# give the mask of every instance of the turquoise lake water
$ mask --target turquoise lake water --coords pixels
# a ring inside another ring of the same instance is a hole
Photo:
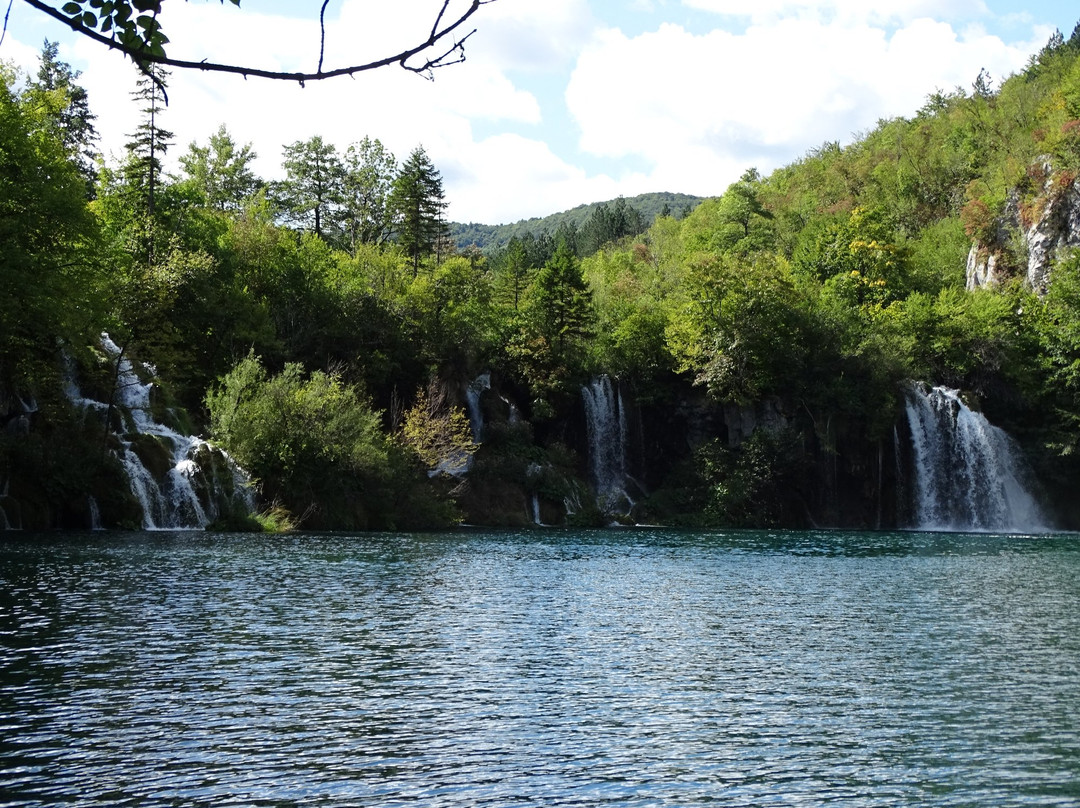
[[[678,532],[631,528],[621,531],[257,536],[174,533],[4,534],[0,549],[0,806],[683,806],[839,805],[892,806],[1080,806],[1080,536],[837,532]]]

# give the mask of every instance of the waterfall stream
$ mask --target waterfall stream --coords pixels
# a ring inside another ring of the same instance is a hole
[[[621,394],[608,376],[604,375],[594,379],[582,391],[587,427],[590,467],[598,506],[604,514],[627,514],[635,504],[625,489],[628,478],[627,467],[627,452],[628,424],[626,407]]]
[[[483,436],[484,424],[483,413],[480,401],[483,392],[491,389],[491,374],[488,370],[476,377],[467,387],[465,392],[467,413],[475,443],[481,443]]]
[[[144,383],[120,348],[107,334],[102,334],[101,347],[118,364],[113,404],[118,410],[123,427],[112,432],[119,446],[117,455],[126,473],[131,491],[141,507],[143,529],[203,529],[218,516],[223,496],[248,513],[254,510],[254,495],[246,475],[223,451],[197,437],[185,435],[155,420],[150,410],[150,399],[153,382]],[[67,398],[84,410],[106,418],[110,409],[108,404],[84,397],[79,389],[72,372],[67,382]],[[143,456],[149,448],[162,457],[163,472],[153,472]],[[224,466],[229,476],[227,481],[219,480],[218,466]]]
[[[971,410],[960,398],[958,391],[947,388],[914,385],[907,398],[906,413],[912,442],[914,526],[922,529],[1024,532],[1045,530],[1045,518],[1025,483],[1029,476],[1011,438],[1001,429],[993,425],[980,413]]]

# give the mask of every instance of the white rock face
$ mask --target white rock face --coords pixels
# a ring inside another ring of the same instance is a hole
[[[1046,291],[1050,271],[1055,262],[1068,256],[1070,252],[1080,247],[1080,178],[1061,190],[1055,190],[1056,179],[1048,162],[1044,167],[1047,179],[1042,190],[1044,205],[1037,219],[1025,228],[1020,220],[1019,207],[1014,201],[1008,205],[1005,224],[1021,230],[1028,256],[1025,278],[1030,288],[1040,294]],[[997,265],[1006,227],[1001,227],[997,245],[973,244],[968,257],[966,269],[966,285],[969,290],[998,284],[1003,279]]]
[[[1024,233],[1028,251],[1027,282],[1034,291],[1041,293],[1045,292],[1050,271],[1055,261],[1066,256],[1072,250],[1080,246],[1080,182],[1075,181],[1062,192],[1054,196],[1048,178],[1044,193],[1047,203],[1041,215]]]
[[[996,254],[980,250],[979,244],[974,243],[969,252],[966,268],[966,286],[968,290],[996,285],[1001,280],[998,276],[996,264],[997,260]]]

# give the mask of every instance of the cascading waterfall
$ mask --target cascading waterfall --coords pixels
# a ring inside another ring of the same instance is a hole
[[[625,489],[628,478],[626,452],[628,429],[625,405],[621,394],[608,376],[604,375],[594,379],[582,391],[586,420],[590,465],[598,506],[603,513],[628,513],[635,504]]]
[[[254,510],[254,493],[246,476],[221,449],[212,448],[200,438],[184,435],[154,420],[150,411],[150,396],[153,382],[143,383],[122,351],[107,334],[102,334],[101,346],[117,363],[114,403],[124,424],[124,429],[113,433],[119,445],[118,457],[125,470],[132,493],[142,508],[142,528],[149,530],[164,529],[203,529],[220,514],[215,491],[220,488],[214,461],[216,455],[230,470],[229,490],[235,505],[247,512]],[[145,464],[134,444],[143,438],[150,438],[155,445],[167,450],[167,472],[156,476]],[[70,400],[85,410],[104,416],[110,409],[109,405],[82,396],[71,372],[67,381],[67,393]],[[211,479],[201,480],[204,465],[209,467]],[[199,487],[208,492],[200,499]]]
[[[915,384],[907,396],[906,414],[912,440],[913,488],[913,513],[915,526],[922,529],[1030,532],[1045,530],[1045,520],[1038,505],[1023,483],[1027,475],[1010,436],[964,404],[956,390]]]

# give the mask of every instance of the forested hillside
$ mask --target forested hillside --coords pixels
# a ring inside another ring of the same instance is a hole
[[[118,456],[126,446],[149,467],[166,465],[153,441],[137,435],[118,402],[122,363],[129,359],[151,387],[154,416],[221,445],[257,481],[261,508],[280,523],[319,528],[429,527],[465,519],[476,524],[601,523],[615,519],[691,525],[886,526],[906,524],[903,435],[905,399],[914,382],[951,386],[1017,440],[1039,481],[1038,493],[1058,526],[1080,526],[1080,465],[1080,25],[1069,38],[1055,36],[1024,71],[997,85],[983,73],[967,88],[934,93],[908,117],[883,121],[850,147],[829,142],[767,177],[752,168],[683,217],[678,205],[651,220],[625,199],[592,209],[580,225],[510,232],[504,244],[459,250],[443,216],[446,205],[439,171],[420,147],[400,160],[371,134],[354,144],[330,144],[318,136],[287,146],[283,182],[268,183],[250,171],[254,155],[223,128],[182,151],[180,176],[165,176],[160,159],[172,144],[157,84],[142,80],[133,99],[146,113],[121,163],[95,161],[92,101],[47,46],[38,75],[0,74],[0,527],[87,527],[90,507],[104,526],[139,526],[137,498]],[[596,407],[614,402],[624,443],[617,497],[593,467]],[[97,409],[78,405],[72,386],[106,405]],[[221,525],[251,525],[245,513],[222,513]]]
[[[454,222],[449,225],[451,237],[459,250],[474,247],[484,250],[506,246],[512,238],[525,239],[566,237],[576,242],[580,239],[583,249],[597,241],[601,244],[624,235],[636,235],[648,227],[660,216],[683,219],[703,200],[699,197],[677,193],[649,193],[631,197],[580,205],[569,210],[542,217],[523,220],[510,224],[492,225]]]

